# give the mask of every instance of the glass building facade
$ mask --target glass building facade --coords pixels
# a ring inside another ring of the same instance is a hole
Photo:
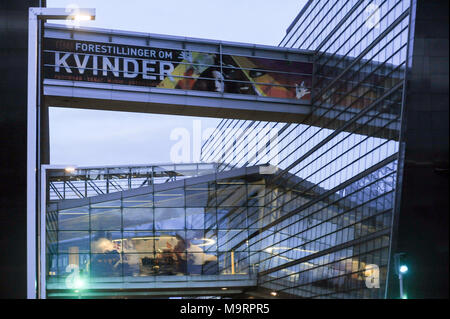
[[[301,120],[291,119],[285,122],[236,119],[224,119],[202,145],[200,164],[189,167],[135,167],[80,169],[70,174],[49,171],[46,225],[46,288],[49,298],[68,285],[67,278],[76,271],[99,289],[110,287],[112,295],[116,289],[154,288],[175,276],[188,287],[201,278],[216,281],[239,280],[247,294],[260,290],[274,292],[284,298],[386,298],[390,265],[400,170],[403,160],[400,142],[410,26],[410,1],[317,0],[308,2],[288,29],[279,46],[299,50],[313,56],[312,85],[306,87],[301,96],[309,95],[312,108]]]
[[[388,196],[379,196],[373,189],[393,187],[387,184],[387,176],[392,175],[393,169],[381,169],[367,178],[365,184],[353,183],[346,188],[345,193],[324,197],[328,190],[292,175],[276,179],[278,168],[271,165],[250,166],[218,172],[220,166],[200,164],[207,171],[195,170],[198,176],[165,183],[156,183],[132,189],[73,199],[73,192],[67,194],[68,200],[49,200],[46,217],[46,277],[47,297],[71,297],[78,295],[73,291],[82,280],[92,290],[99,289],[108,290],[102,296],[116,296],[121,289],[132,295],[128,289],[159,288],[176,279],[176,284],[193,285],[203,280],[214,281],[213,287],[218,288],[232,282],[255,289],[260,279],[270,279],[261,286],[278,291],[286,296],[306,291],[300,287],[292,287],[293,291],[283,292],[279,286],[299,282],[300,278],[284,266],[306,258],[298,267],[324,285],[315,288],[325,290],[330,287],[343,289],[361,284],[361,277],[356,273],[349,277],[346,271],[362,266],[367,272],[367,265],[377,262],[380,255],[370,258],[365,257],[361,264],[355,264],[353,250],[345,246],[358,237],[383,232],[390,224],[389,212],[377,212],[377,204],[389,200]],[[68,173],[63,170],[48,170],[49,185],[62,178],[64,183],[91,175],[96,169],[81,169]],[[120,168],[110,168],[111,175],[105,175],[90,181],[99,184],[117,185],[124,181],[129,181],[129,176],[112,176]],[[367,246],[357,245],[361,253],[378,249],[387,244],[387,236],[370,240]],[[319,199],[304,212],[291,213],[315,199]],[[351,207],[360,207],[362,221],[357,220]],[[328,255],[313,259],[308,256],[331,250]],[[261,275],[264,271],[280,268],[274,278],[272,274]],[[155,170],[155,166],[140,168],[141,173]],[[178,172],[187,169],[190,165],[178,165]],[[372,197],[373,200],[364,202],[361,197]],[[139,169],[128,167],[121,170],[135,170]],[[334,246],[341,246],[341,250],[335,251]],[[85,297],[95,296],[84,292]],[[55,192],[50,191],[49,196],[55,196]],[[210,173],[213,167],[217,173]]]
[[[202,164],[177,165],[177,171],[199,176],[169,182],[157,183],[157,179],[150,179],[147,186],[142,186],[142,175],[116,175],[119,170],[126,172],[137,171],[146,176],[155,171],[174,172],[174,165],[161,166],[109,168],[110,174],[87,180],[97,169],[81,169],[68,173],[63,170],[48,170],[49,186],[57,179],[65,183],[85,177],[86,185],[93,183],[107,185],[125,184],[131,180],[141,183],[139,187],[75,199],[71,198],[75,192],[67,193],[68,199],[50,201],[46,216],[46,284],[48,297],[69,296],[61,294],[61,290],[76,288],[80,280],[88,284],[90,289],[108,289],[113,291],[102,296],[116,295],[119,289],[159,288],[176,278],[176,284],[185,283],[195,284],[201,274],[201,280],[218,282],[225,281],[221,286],[211,285],[219,289],[234,280],[241,286],[253,281],[257,273],[252,266],[248,247],[245,243],[249,230],[259,225],[253,221],[261,204],[256,194],[263,185],[259,167],[243,169],[229,174],[215,174],[215,165]],[[50,191],[49,196],[55,196],[56,191]]]
[[[274,192],[267,188],[264,198],[265,211],[261,218],[278,217],[273,222],[265,223],[261,230],[250,234],[250,250],[260,250],[258,285],[292,296],[312,298],[384,298],[385,294],[395,203],[397,173],[399,162],[399,142],[409,25],[409,1],[333,1],[320,0],[308,2],[289,29],[279,46],[313,51],[315,60],[311,96],[313,109],[308,118],[300,123],[289,123],[223,119],[215,133],[203,144],[201,160],[221,162],[223,171],[243,166],[269,163],[279,168],[271,179],[271,183],[281,182],[285,187]],[[296,193],[297,187],[305,191]]]

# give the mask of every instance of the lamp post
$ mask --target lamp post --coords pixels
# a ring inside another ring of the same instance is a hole
[[[395,265],[395,269],[399,279],[399,281],[400,299],[406,299],[406,297],[403,290],[403,275],[404,275],[408,272],[408,268],[406,264],[405,259],[406,254],[404,253],[396,253],[394,256]]]
[[[85,19],[93,20],[95,17],[95,9],[87,9],[75,8],[71,9],[59,8],[47,8],[34,7],[29,8],[28,41],[28,69],[27,92],[27,206],[27,299],[35,299],[37,296],[36,292],[38,287],[37,269],[42,267],[42,261],[37,264],[37,254],[39,241],[37,241],[38,229],[36,223],[40,205],[38,201],[39,197],[40,157],[40,129],[41,95],[41,64],[40,62],[42,33],[41,22],[47,19],[68,19],[72,20]],[[40,293],[38,297],[45,297],[45,292],[42,291],[42,282],[45,286],[45,278],[41,278]],[[45,233],[41,233],[43,238]]]
[[[407,273],[408,269],[409,268],[405,265],[401,265],[399,268],[399,275],[400,293],[400,298],[402,299],[406,299],[406,297],[403,290],[403,275]]]

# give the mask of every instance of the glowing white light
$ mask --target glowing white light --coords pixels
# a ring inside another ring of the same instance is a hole
[[[66,167],[65,170],[67,173],[71,173],[75,172],[75,168],[73,167]]]
[[[73,19],[77,21],[83,21],[92,20],[92,16],[86,15],[75,15]]]
[[[73,286],[74,284],[74,288],[80,289],[81,288],[84,286],[84,281],[80,278],[76,278],[74,281]]]

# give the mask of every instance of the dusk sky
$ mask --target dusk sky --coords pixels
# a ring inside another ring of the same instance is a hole
[[[242,0],[220,1],[211,0],[171,1],[121,1],[117,0],[101,1],[81,1],[47,0],[47,7],[65,7],[96,8],[96,21],[79,22],[83,26],[191,37],[278,46],[287,29],[307,0],[292,0],[274,1]],[[201,129],[215,128],[221,119],[184,117],[179,116],[56,108],[50,108],[50,122],[51,164],[66,165],[116,165],[162,163],[170,162],[170,150],[177,141],[170,138],[171,132],[178,128],[184,128],[191,132],[195,120],[201,120]],[[52,23],[66,23],[59,21],[48,21]]]

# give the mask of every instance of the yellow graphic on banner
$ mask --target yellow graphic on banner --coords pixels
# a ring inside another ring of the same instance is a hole
[[[275,85],[279,84],[271,75],[267,74],[263,74],[257,77],[252,77],[250,74],[250,70],[245,69],[258,69],[259,67],[246,57],[232,56],[233,59],[237,64],[248,79],[252,83],[255,90],[259,96],[284,97],[291,97],[292,93],[285,87],[277,86]],[[257,84],[254,82],[265,83],[263,84]]]
[[[193,84],[203,71],[209,67],[214,64],[214,55],[204,53],[196,52],[182,51],[181,56],[185,58],[177,65],[172,73],[172,80],[170,77],[166,77],[163,81],[159,83],[157,87],[175,89],[180,82],[184,80]]]
[[[187,71],[191,66],[191,65],[188,60],[183,60],[174,70],[172,73],[173,79],[172,81],[170,77],[167,77],[157,85],[157,87],[175,89],[179,81],[183,79],[183,77]]]

